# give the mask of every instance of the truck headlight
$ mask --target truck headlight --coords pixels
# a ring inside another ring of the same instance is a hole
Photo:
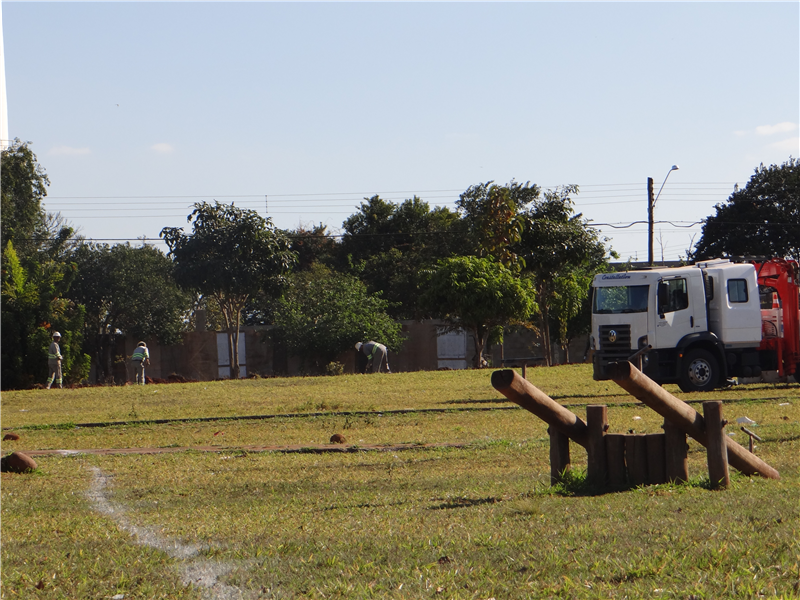
[[[638,339],[638,348],[643,348],[647,346],[648,344],[648,337],[649,336],[646,335],[642,336]]]

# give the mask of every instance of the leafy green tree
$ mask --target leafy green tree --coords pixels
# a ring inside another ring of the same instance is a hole
[[[139,339],[154,337],[162,344],[179,343],[192,306],[192,296],[179,288],[174,278],[174,266],[171,260],[158,249],[149,245],[133,247],[129,244],[83,244],[74,251],[73,258],[78,270],[76,278],[68,294],[72,298],[87,308],[86,328],[87,346],[94,356],[98,380],[102,381],[112,375],[115,338],[117,332]]]
[[[426,315],[418,303],[421,273],[435,265],[438,260],[458,253],[463,237],[459,230],[461,223],[457,214],[446,208],[430,208],[429,204],[416,196],[398,205],[386,202],[376,195],[361,205],[360,211],[347,219],[343,226],[345,232],[340,248],[339,269],[356,275],[367,284],[370,293],[381,292],[390,303],[389,312],[396,318],[420,318]]]
[[[588,277],[605,268],[608,251],[605,246],[606,239],[601,237],[580,214],[575,213],[570,195],[578,192],[577,186],[570,185],[556,190],[547,191],[542,198],[534,200],[531,206],[523,213],[524,225],[520,240],[514,249],[525,261],[524,271],[533,276],[539,305],[539,326],[542,333],[545,357],[548,365],[553,364],[550,323],[554,306],[559,316],[558,321],[566,321],[580,298],[567,290],[575,284],[568,275],[575,272]],[[567,304],[564,298],[571,298]]]
[[[553,280],[553,300],[550,315],[557,325],[558,337],[562,349],[565,353],[565,360],[569,363],[571,359],[569,350],[570,342],[577,336],[588,332],[590,327],[590,321],[580,318],[590,307],[587,303],[590,293],[593,274],[578,268],[558,276]]]
[[[435,271],[429,273],[426,289],[421,300],[435,315],[444,320],[450,330],[464,329],[472,335],[475,349],[474,367],[479,369],[484,348],[492,335],[499,337],[502,326],[521,323],[529,320],[536,309],[535,293],[529,279],[516,277],[511,270],[492,258],[466,256],[441,260]]]
[[[290,278],[290,283],[279,302],[275,319],[287,348],[300,357],[307,367],[312,367],[318,372],[344,351],[352,348],[356,342],[373,339],[396,351],[401,344],[401,326],[387,314],[388,301],[368,292],[365,285],[353,276],[333,271],[318,262],[311,269],[294,273]]]
[[[744,188],[733,192],[725,204],[716,204],[715,214],[706,218],[702,231],[702,237],[696,245],[692,258],[698,260],[728,256],[759,256],[792,258],[800,261],[800,160],[791,158],[780,166],[774,165],[767,167],[761,164]]]
[[[87,377],[90,366],[89,357],[82,352],[84,307],[63,297],[76,273],[74,265],[50,261],[43,263],[33,262],[23,265],[16,253],[13,244],[10,240],[3,251],[2,294],[2,389],[28,388],[47,378],[47,353],[53,331],[59,331],[62,335],[60,346],[63,357],[62,369],[67,383],[79,383]]]
[[[507,266],[516,263],[518,258],[513,249],[515,244],[519,242],[524,228],[523,210],[540,196],[540,188],[527,182],[522,184],[513,180],[504,186],[499,186],[491,181],[472,186],[460,195],[457,205],[466,225],[468,245],[471,253],[480,256],[491,256]]]
[[[338,250],[337,243],[334,238],[328,235],[327,227],[321,223],[317,226],[313,226],[309,229],[302,226],[295,230],[291,230],[286,232],[291,241],[291,250],[297,254],[298,259],[296,269],[301,270],[308,270],[317,262],[330,266],[334,264]]]
[[[267,291],[276,296],[285,282],[286,275],[296,261],[296,254],[289,249],[291,243],[286,234],[273,226],[270,219],[265,219],[256,212],[217,202],[213,205],[201,201],[186,219],[192,224],[192,234],[188,235],[180,228],[163,228],[160,234],[170,249],[169,255],[175,263],[175,279],[184,289],[196,291],[203,295],[212,296],[223,313],[229,338],[230,361],[233,379],[239,377],[238,343],[242,313],[249,299],[260,292]]]
[[[2,225],[0,234],[4,243],[13,242],[18,256],[27,256],[34,247],[34,235],[43,222],[44,216],[42,201],[47,194],[46,187],[51,184],[44,169],[37,161],[36,155],[31,151],[27,144],[16,139],[8,148],[2,151],[2,204],[0,215]]]

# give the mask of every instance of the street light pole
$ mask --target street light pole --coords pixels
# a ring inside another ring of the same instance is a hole
[[[655,205],[671,172],[679,169],[679,165],[673,165],[667,174],[657,194],[654,199],[653,192],[653,179],[649,177],[647,182],[648,188],[648,265],[653,267],[653,248],[654,226],[654,213]]]

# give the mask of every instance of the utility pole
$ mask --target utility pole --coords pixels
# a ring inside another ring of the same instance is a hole
[[[654,179],[649,176],[647,180],[648,202],[648,266],[653,266],[653,248],[654,226]]]
[[[653,198],[653,179],[648,177],[648,265],[653,267],[653,246],[654,224],[654,209],[657,201],[671,172],[679,169],[679,165],[673,165],[668,172],[661,186],[657,195]]]

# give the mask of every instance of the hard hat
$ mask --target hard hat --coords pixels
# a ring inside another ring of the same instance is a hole
[[[146,343],[144,341],[140,341],[137,346],[137,347],[141,347],[146,346]]]
[[[54,331],[52,335],[53,338],[57,337],[61,337],[61,335],[58,331]]]
[[[358,350],[360,350],[362,346],[362,344],[361,342],[357,342],[355,345],[355,349]]]

